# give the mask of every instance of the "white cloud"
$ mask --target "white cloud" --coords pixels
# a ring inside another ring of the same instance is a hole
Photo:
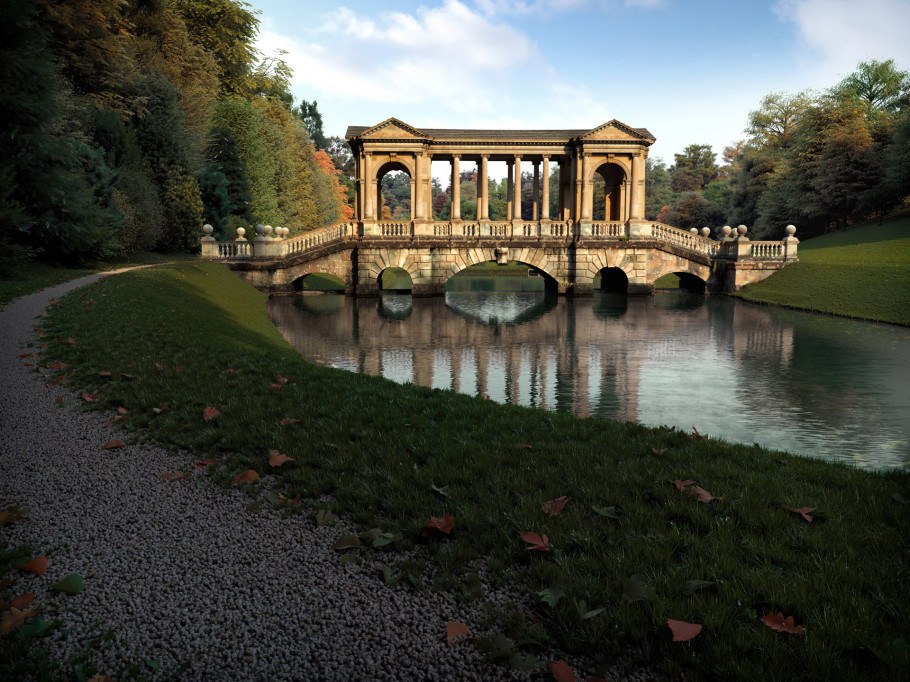
[[[579,10],[595,4],[605,9],[618,4],[618,0],[476,0],[477,7],[488,16],[496,14],[546,14]],[[665,5],[667,0],[621,0],[626,7],[645,9],[654,9]]]
[[[774,8],[780,18],[795,24],[810,53],[802,57],[805,65],[819,81],[832,86],[855,69],[858,62],[871,59],[895,59],[898,67],[904,69],[910,68],[910,42],[907,38],[907,28],[910,24],[910,4],[905,0],[781,0]]]

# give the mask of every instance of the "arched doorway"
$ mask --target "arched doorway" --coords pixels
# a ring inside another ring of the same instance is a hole
[[[624,194],[623,189],[626,174],[622,167],[614,163],[604,163],[596,169],[592,181],[593,210],[592,219],[598,221],[620,222],[625,220],[626,216],[623,207]]]
[[[411,221],[414,217],[415,186],[410,171],[402,162],[388,162],[378,169],[377,174],[376,219],[382,221]]]

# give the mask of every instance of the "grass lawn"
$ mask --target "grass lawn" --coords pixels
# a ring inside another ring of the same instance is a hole
[[[799,262],[788,266],[761,282],[747,286],[736,295],[748,301],[773,304],[870,320],[910,325],[910,214],[905,213],[885,220],[882,225],[864,223],[842,232],[833,233],[802,242],[799,246]]]
[[[71,387],[99,395],[83,409],[128,410],[124,435],[170,444],[216,460],[211,475],[228,487],[238,473],[254,469],[262,482],[244,485],[253,501],[269,506],[277,493],[304,501],[299,512],[314,516],[320,507],[344,514],[363,529],[381,528],[390,543],[347,550],[356,557],[379,552],[393,576],[406,575],[417,587],[450,590],[464,599],[478,598],[478,570],[485,565],[493,582],[515,587],[534,597],[536,623],[519,612],[498,614],[497,622],[516,650],[534,654],[543,642],[591,659],[598,669],[630,645],[668,674],[686,670],[705,680],[906,679],[910,676],[910,597],[906,588],[910,527],[910,473],[873,473],[684,433],[507,405],[306,363],[269,323],[265,297],[219,264],[187,262],[112,277],[68,295],[51,309],[45,321],[44,363],[67,362]],[[454,518],[454,531],[421,541],[423,525],[448,513]],[[673,642],[668,619],[705,626],[691,642]],[[759,619],[780,612],[805,630],[803,635],[773,630]],[[543,503],[564,496],[569,499],[559,516],[545,514]],[[531,551],[521,532],[547,535],[546,547]],[[293,458],[279,468],[269,467],[270,449]],[[783,506],[812,508],[810,521]],[[207,422],[202,414],[210,406],[220,413]],[[698,498],[697,485],[719,499]]]

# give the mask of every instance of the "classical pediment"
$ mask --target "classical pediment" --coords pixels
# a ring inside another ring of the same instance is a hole
[[[425,133],[395,118],[389,118],[381,123],[362,132],[357,136],[363,139],[427,139],[430,137]]]
[[[654,142],[654,139],[647,130],[641,129],[634,129],[614,119],[580,136],[581,140],[589,141],[598,140],[625,140],[639,142]]]

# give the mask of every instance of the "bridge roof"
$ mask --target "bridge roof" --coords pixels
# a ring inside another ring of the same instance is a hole
[[[646,141],[653,142],[656,138],[645,128],[633,128],[614,119],[606,124],[589,130],[518,130],[418,128],[405,124],[397,119],[391,118],[378,125],[370,126],[349,126],[344,139],[349,140],[390,124],[408,129],[411,135],[420,134],[431,140],[517,141],[540,140],[567,141],[580,137],[609,126],[620,128],[632,133]]]

